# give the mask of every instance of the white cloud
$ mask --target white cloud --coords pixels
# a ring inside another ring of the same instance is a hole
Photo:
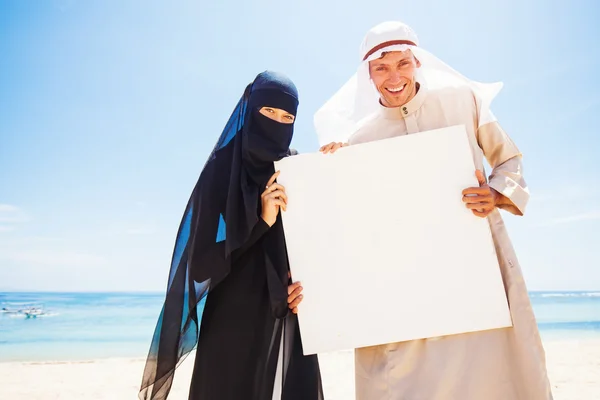
[[[19,211],[19,208],[15,206],[7,204],[0,204],[0,213],[5,212],[15,212]]]
[[[15,223],[15,224],[27,222],[29,221],[29,218],[23,214],[17,215],[19,214],[11,215],[2,215],[0,212],[0,223]]]
[[[4,226],[10,228],[14,228],[13,224],[21,224],[30,221],[31,218],[22,210],[18,207],[13,205],[5,204],[0,204],[0,223]]]
[[[24,251],[20,250],[6,253],[1,255],[0,258],[15,262],[37,265],[60,267],[86,267],[99,266],[105,263],[104,258],[96,255],[66,250],[54,249],[33,249],[30,251]]]
[[[57,237],[35,236],[23,236],[7,235],[0,242],[0,266],[5,262],[23,264],[30,266],[37,266],[46,267],[51,266],[59,269],[63,267],[84,267],[105,265],[106,259],[99,255],[89,249],[84,249],[76,243]]]

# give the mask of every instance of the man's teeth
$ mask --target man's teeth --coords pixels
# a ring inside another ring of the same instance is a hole
[[[403,84],[403,86],[396,88],[386,88],[391,92],[396,93],[401,91],[403,90],[405,86]]]

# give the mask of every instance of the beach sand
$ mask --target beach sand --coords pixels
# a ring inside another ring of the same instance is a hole
[[[144,363],[144,359],[116,359],[64,362],[10,362],[0,363],[0,399],[21,400],[51,400],[56,399],[73,400],[96,399],[119,400],[132,400],[137,398]],[[580,340],[544,340],[547,357],[547,364],[555,400],[600,400],[600,338]],[[341,352],[320,356],[326,400],[354,400],[353,352]],[[187,400],[187,394],[193,363],[193,353],[188,357],[177,371],[169,400]]]

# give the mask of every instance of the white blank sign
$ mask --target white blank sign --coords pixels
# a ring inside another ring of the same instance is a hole
[[[302,282],[304,298],[299,308],[299,324],[305,355],[411,340],[506,327],[512,324],[495,250],[487,219],[475,217],[462,201],[462,189],[478,185],[473,160],[464,126],[456,126],[342,148],[334,154],[313,153],[289,157],[275,164],[281,173],[277,181],[285,186],[289,199],[287,211],[282,216],[293,279]]]

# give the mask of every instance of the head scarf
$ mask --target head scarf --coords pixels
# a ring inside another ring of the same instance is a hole
[[[402,22],[394,21],[387,21],[379,24],[368,31],[363,40],[360,47],[360,62],[357,72],[315,113],[314,122],[319,141],[321,145],[333,142],[347,142],[348,138],[360,127],[361,122],[378,112],[380,96],[369,75],[369,62],[381,57],[384,52],[411,50],[421,64],[416,73],[416,81],[425,85],[429,91],[452,87],[469,86],[481,101],[479,126],[496,120],[490,109],[490,104],[502,88],[503,84],[499,82],[489,84],[473,81],[465,77],[436,57],[419,46],[419,40],[412,28]]]
[[[259,113],[261,107],[281,108],[296,116],[298,104],[298,91],[290,79],[278,73],[267,71],[258,75],[247,88],[236,106],[203,169],[187,204],[177,235],[170,270],[165,301],[153,337],[142,380],[140,399],[166,399],[171,387],[175,370],[197,343],[204,302],[211,290],[230,273],[232,254],[243,246],[260,217],[260,195],[274,172],[273,162],[289,155],[294,124],[283,124],[272,120]],[[286,317],[288,312],[287,296],[288,264],[281,218],[277,220],[261,241],[264,251],[272,316],[278,319]],[[223,242],[225,246],[214,246]]]

